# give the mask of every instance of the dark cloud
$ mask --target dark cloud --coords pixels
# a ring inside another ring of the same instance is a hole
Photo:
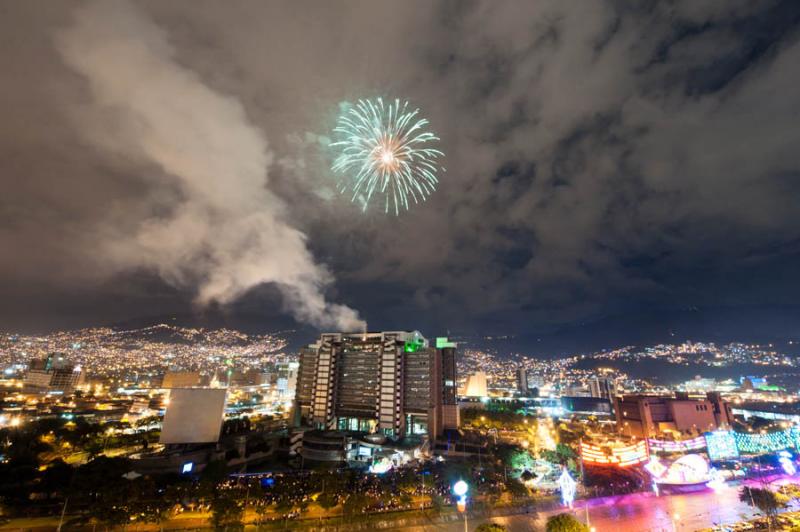
[[[3,194],[0,198],[0,285],[3,316],[16,315],[27,300],[25,320],[55,323],[79,292],[97,303],[97,314],[76,303],[90,320],[111,318],[103,302],[116,293],[113,315],[145,314],[149,308],[184,309],[199,293],[226,304],[265,281],[290,288],[262,295],[270,305],[286,305],[299,318],[322,323],[333,302],[349,305],[377,327],[503,327],[522,329],[641,308],[792,303],[799,291],[788,272],[799,266],[800,212],[794,205],[798,191],[800,82],[799,6],[792,1],[685,2],[403,2],[141,2],[112,4],[22,2],[2,4],[0,60],[7,80],[0,89],[4,120],[0,130]],[[377,94],[404,97],[421,107],[445,145],[447,170],[432,200],[397,218],[362,212],[336,193],[325,144],[340,101]],[[174,148],[199,154],[188,168],[168,154]],[[298,303],[297,286],[311,290],[314,311]],[[101,43],[122,39],[131,28],[139,28],[122,51]],[[109,29],[91,23],[98,8]],[[157,231],[143,222],[161,220]]]

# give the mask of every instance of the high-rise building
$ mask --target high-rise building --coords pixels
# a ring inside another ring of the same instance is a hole
[[[283,400],[287,399],[290,400],[295,396],[297,384],[299,363],[297,362],[282,362],[277,365],[277,373],[276,388],[279,399]]]
[[[616,394],[616,383],[613,378],[601,377],[594,377],[589,383],[590,393],[591,397],[603,398],[612,401]]]
[[[519,367],[517,370],[517,389],[520,395],[526,398],[529,394],[529,388],[527,370],[523,367]]]
[[[380,433],[396,438],[417,434],[440,435],[445,428],[457,428],[458,419],[455,389],[455,345],[444,338],[437,339],[435,348],[417,331],[363,333],[328,333],[321,335],[317,342],[301,350],[297,381],[296,406],[301,423],[325,430],[348,430]]]
[[[71,393],[76,387],[81,384],[83,375],[81,367],[70,362],[61,354],[50,354],[45,358],[31,361],[30,366],[23,383],[25,391],[32,393]]]

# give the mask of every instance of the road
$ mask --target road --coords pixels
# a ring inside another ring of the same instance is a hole
[[[656,496],[652,492],[593,499],[589,501],[588,513],[591,526],[598,532],[688,532],[723,524],[729,524],[757,516],[756,512],[746,504],[739,501],[740,483],[730,483],[717,492],[710,490],[690,494]],[[468,520],[468,528],[471,532],[480,524],[489,521],[507,526],[509,532],[526,532],[543,531],[548,517],[560,511],[531,515],[518,515]],[[463,522],[404,528],[413,532],[464,532]],[[572,511],[581,521],[585,522],[587,513],[584,501],[579,501]]]

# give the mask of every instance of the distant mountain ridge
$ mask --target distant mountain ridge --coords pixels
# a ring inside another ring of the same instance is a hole
[[[628,345],[648,346],[663,343],[681,343],[687,340],[722,343],[734,342],[759,343],[773,343],[787,354],[800,354],[800,306],[770,307],[751,307],[689,308],[674,310],[650,310],[622,315],[604,316],[591,320],[538,331],[504,331],[489,333],[453,330],[452,337],[467,346],[478,348],[491,349],[501,355],[516,353],[546,358],[618,348]],[[310,326],[299,326],[290,319],[265,319],[259,314],[241,313],[206,312],[201,314],[188,314],[142,317],[115,323],[112,327],[119,330],[139,329],[161,323],[191,328],[219,329],[226,328],[250,334],[280,333],[287,338],[291,349],[296,349],[314,340],[319,334],[318,330]],[[424,335],[435,338],[440,332],[421,330]],[[383,329],[376,324],[370,328],[377,331]],[[409,323],[407,329],[416,329],[415,324]]]

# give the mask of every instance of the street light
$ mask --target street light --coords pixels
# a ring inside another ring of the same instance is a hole
[[[464,528],[465,532],[468,532],[468,525],[466,509],[466,495],[469,488],[467,483],[463,480],[459,480],[452,486],[452,492],[458,497],[457,504],[458,511],[464,515]]]

